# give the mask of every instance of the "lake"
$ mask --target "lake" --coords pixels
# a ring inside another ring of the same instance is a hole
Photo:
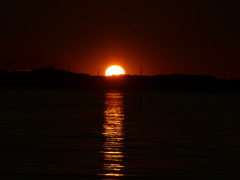
[[[134,90],[124,91],[116,89],[108,90],[97,90],[65,88],[0,88],[0,106],[1,110],[0,115],[0,179],[102,179],[106,180],[115,179],[219,179],[240,179],[240,135],[239,131],[240,125],[240,94],[200,92],[196,93],[181,93],[151,90]]]

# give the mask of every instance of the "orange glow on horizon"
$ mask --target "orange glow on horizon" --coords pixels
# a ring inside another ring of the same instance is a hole
[[[113,65],[109,67],[108,67],[106,71],[105,72],[105,76],[120,75],[126,74],[125,73],[125,72],[123,68],[117,65]]]

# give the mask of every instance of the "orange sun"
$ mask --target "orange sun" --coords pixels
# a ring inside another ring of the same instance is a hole
[[[120,75],[125,74],[125,72],[123,68],[119,66],[115,65],[108,67],[106,71],[105,72],[105,76]]]

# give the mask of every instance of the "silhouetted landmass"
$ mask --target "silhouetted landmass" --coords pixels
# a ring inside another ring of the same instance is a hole
[[[87,74],[77,73],[73,73],[62,70],[55,69],[51,67],[36,69],[32,71],[28,71],[22,72],[16,71],[12,72],[0,71],[0,78],[1,82],[0,87],[9,86],[16,87],[14,86],[31,87],[69,87],[92,88],[113,88],[136,89],[159,89],[174,90],[178,91],[183,90],[207,90],[234,91],[238,92],[240,89],[240,80],[225,80],[217,79],[216,77],[207,75],[198,76],[196,75],[181,75],[177,74],[167,75],[143,76],[132,75],[112,76],[104,77],[106,76],[91,76]]]

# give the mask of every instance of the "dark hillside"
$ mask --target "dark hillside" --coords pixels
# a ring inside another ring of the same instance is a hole
[[[68,87],[91,88],[113,88],[136,89],[162,89],[178,91],[207,90],[232,91],[238,92],[240,89],[240,80],[221,80],[209,75],[198,76],[196,75],[180,75],[176,74],[168,75],[144,76],[129,75],[115,76],[91,76],[87,74],[78,74],[56,69],[50,67],[46,68],[36,69],[32,71],[20,72],[16,71],[14,72],[10,72],[0,71],[0,79],[1,83],[0,86],[5,87],[3,86],[42,87]]]

